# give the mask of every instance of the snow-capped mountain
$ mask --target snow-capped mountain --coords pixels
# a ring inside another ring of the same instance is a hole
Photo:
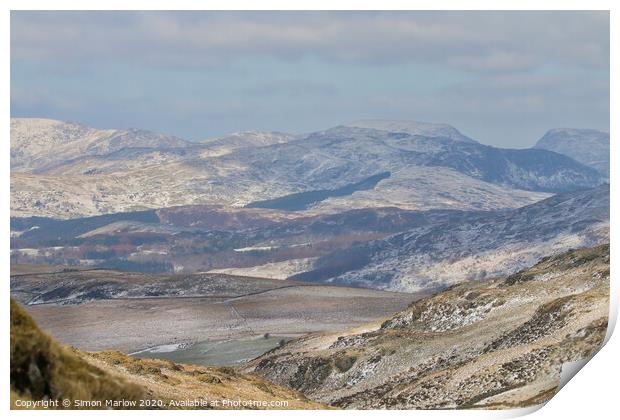
[[[579,129],[559,128],[550,130],[536,143],[535,148],[553,151],[568,156],[577,161],[595,169],[609,180],[610,166],[610,134],[606,132],[590,129]]]
[[[287,133],[278,132],[242,131],[223,136],[209,138],[200,142],[201,143],[208,146],[209,150],[209,155],[216,156],[226,154],[238,149],[245,148],[261,147],[270,145],[286,143],[294,139],[295,135]]]
[[[534,264],[542,257],[573,249],[598,245],[609,241],[609,184],[592,189],[560,194],[531,205],[516,209],[478,215],[473,214],[465,220],[460,220],[426,224],[381,240],[373,241],[321,258],[314,263],[314,270],[292,277],[301,280],[325,281],[346,284],[403,291],[438,290],[462,281],[509,274]]]
[[[188,142],[172,136],[168,136],[143,130],[135,129],[118,130],[114,129],[101,130],[74,123],[48,119],[28,118],[11,118],[11,169],[15,171],[40,171],[85,156],[102,156],[126,148],[142,148],[157,149],[180,148],[189,146]]]
[[[395,133],[406,133],[411,135],[429,137],[438,137],[451,139],[451,140],[475,143],[471,138],[465,136],[455,128],[447,124],[443,124],[420,122],[393,120],[386,120],[373,119],[369,120],[360,120],[344,125],[348,127],[363,128],[377,130]]]
[[[295,135],[287,133],[272,131],[274,132],[252,131],[241,131],[222,136],[211,137],[200,142],[211,146],[215,145],[220,146],[234,146],[239,148],[244,147],[257,147],[275,144],[286,143],[294,139]]]
[[[457,141],[443,137],[433,137],[365,128],[340,126],[324,131],[310,134],[293,142],[249,150],[241,150],[226,156],[223,161],[244,162],[253,176],[266,181],[273,179],[279,181],[286,180],[292,184],[307,182],[317,189],[338,187],[358,181],[381,172],[399,173],[415,167],[434,167],[450,169],[470,177],[497,185],[534,191],[556,192],[599,185],[601,177],[597,172],[565,156],[544,150],[532,149],[502,149],[471,142]]]
[[[513,150],[496,148],[469,141],[450,126],[416,123],[378,122],[354,123],[371,125],[382,129],[341,126],[306,135],[294,136],[278,133],[242,133],[201,143],[194,143],[141,131],[95,130],[84,126],[47,120],[17,120],[13,121],[11,148],[12,162],[11,191],[12,216],[42,216],[65,218],[185,205],[212,204],[242,207],[256,202],[278,199],[301,193],[322,198],[303,206],[304,211],[324,212],[339,208],[384,207],[386,202],[397,207],[418,210],[437,208],[493,209],[522,206],[544,198],[550,193],[590,187],[600,184],[602,178],[596,171],[560,154],[540,149]],[[374,186],[357,188],[379,174],[386,174]]]

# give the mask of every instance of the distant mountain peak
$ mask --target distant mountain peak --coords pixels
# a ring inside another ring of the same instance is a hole
[[[545,135],[556,134],[580,135],[587,134],[592,134],[605,135],[609,136],[609,132],[601,130],[584,128],[574,128],[561,127],[557,128],[549,129]]]
[[[548,131],[536,144],[533,148],[548,150],[568,156],[579,162],[595,169],[604,177],[609,178],[610,152],[610,136],[608,132],[592,129],[560,128],[555,128]]]
[[[208,138],[200,142],[200,143],[214,150],[215,155],[228,153],[238,149],[249,147],[260,147],[286,143],[294,139],[294,135],[286,133],[274,131],[261,131],[251,130],[249,131],[242,131],[231,133],[226,135]]]
[[[210,137],[200,142],[206,144],[227,139],[246,139],[250,141],[258,139],[271,140],[278,140],[278,142],[283,142],[285,139],[294,137],[292,134],[276,131],[274,131],[244,130],[246,131],[239,131],[224,135],[220,136]]]
[[[100,156],[126,148],[137,148],[166,149],[178,147],[186,147],[190,144],[184,140],[174,137],[139,129],[99,129],[90,127],[83,124],[58,120],[39,118],[11,118],[10,132],[11,136],[11,168],[24,171],[38,170],[83,156]]]
[[[475,143],[475,141],[465,136],[452,126],[444,123],[433,123],[412,121],[398,120],[367,119],[355,121],[345,125],[346,127],[371,129],[392,132],[402,132],[414,135],[433,137],[443,137],[458,141]]]

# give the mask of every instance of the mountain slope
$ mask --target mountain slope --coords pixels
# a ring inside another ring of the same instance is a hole
[[[180,160],[135,168],[136,161],[128,162],[132,167],[118,167],[118,161],[111,163],[100,161],[77,165],[49,174],[11,173],[11,216],[16,217],[43,216],[63,219],[122,212],[190,205],[222,205],[241,207],[253,202],[278,199],[293,194],[333,188],[328,181],[322,182],[319,186],[303,179],[297,182],[275,178],[261,180],[247,173],[247,167],[234,162],[219,165],[206,162]],[[484,210],[519,207],[549,197],[548,193],[534,192],[500,186],[463,175],[450,169],[411,166],[378,183],[373,190],[354,192],[351,196],[327,199],[313,204],[307,211],[313,213],[393,206],[414,210],[426,210],[434,208]],[[117,166],[110,173],[102,172],[110,165]],[[356,184],[364,177],[348,184]],[[436,175],[428,179],[429,174]]]
[[[556,152],[568,156],[577,161],[595,169],[609,180],[610,172],[610,138],[609,133],[590,129],[575,129],[561,128],[548,131],[536,144],[533,148],[540,149],[544,149]]]
[[[436,409],[441,408],[513,408],[539,404],[551,398],[557,389],[563,364],[593,355],[601,345],[606,334],[609,305],[609,244],[595,248],[575,251],[543,260],[535,266],[508,277],[464,283],[432,296],[415,302],[408,308],[383,322],[336,334],[317,334],[292,341],[247,364],[246,371],[300,391],[310,398],[344,408]]]
[[[117,268],[140,271],[173,270],[186,273],[217,270],[221,272],[273,276],[276,269],[287,271],[274,274],[276,278],[294,278],[312,282],[333,282],[394,290],[410,291],[442,288],[456,281],[509,273],[529,265],[544,256],[569,249],[600,244],[609,237],[609,185],[594,189],[561,194],[522,208],[482,211],[437,209],[422,211],[378,207],[343,211],[354,197],[336,198],[339,208],[329,201],[303,212],[217,206],[190,206],[62,220],[43,218],[11,218],[11,262],[22,264],[46,264]],[[486,199],[481,190],[465,191],[471,203],[483,207]],[[463,205],[452,196],[444,193],[443,200]],[[375,195],[375,206],[385,204]]]
[[[279,132],[244,131],[218,137],[210,138],[203,141],[200,143],[207,145],[209,149],[208,155],[213,156],[223,155],[238,149],[252,147],[259,147],[277,144],[286,143],[293,140],[295,136],[291,134]]]
[[[530,265],[542,257],[575,248],[591,246],[606,242],[609,237],[609,184],[593,189],[561,194],[522,208],[491,213],[473,214],[468,218],[425,225],[379,240],[370,242],[320,258],[314,265],[314,270],[293,276],[294,279],[309,281],[325,281],[404,291],[438,289],[466,280],[510,273]]]
[[[53,399],[61,399],[65,398],[103,401],[107,399],[117,399],[138,400],[148,397],[145,389],[104,371],[86,362],[70,349],[64,348],[42,332],[27,313],[11,298],[11,346],[10,350],[11,366],[10,378],[11,388],[11,399],[24,399],[41,400],[46,398]]]
[[[468,221],[497,215],[492,211],[433,210],[421,211],[403,210],[395,207],[358,209],[338,212],[292,212],[261,209],[206,206],[184,206],[148,211],[114,214],[65,220],[42,218],[11,218],[11,264],[44,264],[118,268],[140,271],[167,270],[189,273],[224,269],[228,272],[247,273],[244,269],[268,264],[265,268],[270,270],[286,269],[289,274],[277,273],[278,279],[312,269],[316,259],[366,242],[391,236],[400,232]]]
[[[189,146],[189,142],[173,137],[137,129],[119,130],[114,129],[102,130],[92,128],[79,124],[48,119],[26,118],[11,118],[11,169],[15,171],[39,171],[58,164],[80,157],[92,155],[103,155],[126,148],[150,148],[159,149],[185,147]]]

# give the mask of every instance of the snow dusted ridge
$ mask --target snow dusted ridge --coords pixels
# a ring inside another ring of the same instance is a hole
[[[559,128],[550,130],[536,143],[535,148],[549,150],[571,157],[577,161],[593,168],[607,178],[609,178],[610,170],[610,136],[608,132],[589,129],[580,129]]]
[[[257,147],[275,144],[286,143],[295,138],[295,135],[286,133],[278,132],[246,131],[242,131],[223,136],[214,137],[201,141],[201,143],[209,145],[245,146],[257,146]]]
[[[77,124],[42,119],[13,119],[11,125],[11,212],[14,217],[45,216],[63,219],[102,214],[188,205],[221,205],[242,207],[253,202],[271,200],[295,194],[338,189],[384,172],[392,174],[370,190],[326,203],[316,203],[337,208],[343,205],[361,208],[389,205],[409,209],[447,208],[490,209],[522,206],[542,198],[544,194],[593,187],[605,180],[596,170],[565,156],[545,150],[534,149],[514,150],[494,148],[470,141],[451,126],[437,124],[376,121],[352,123],[376,128],[342,126],[300,136],[278,133],[244,132],[209,140],[204,143],[191,143],[172,137],[139,130],[100,130]],[[316,205],[318,212],[326,208]]]
[[[21,171],[35,171],[86,155],[103,155],[126,148],[138,147],[147,148],[164,148],[187,147],[190,143],[175,137],[137,129],[127,129],[123,130],[113,129],[96,129],[80,124],[49,119],[29,118],[11,118],[11,169]]]
[[[415,135],[429,137],[442,137],[457,141],[476,143],[475,141],[465,136],[455,128],[447,124],[392,120],[369,119],[371,120],[360,120],[344,125],[350,127],[363,128],[391,132],[400,132]]]
[[[598,245],[609,241],[609,184],[589,190],[559,194],[531,205],[516,209],[472,216],[462,219],[425,225],[382,239],[370,242],[320,258],[314,262],[314,270],[291,277],[300,280],[320,280],[342,284],[380,288],[388,290],[414,292],[425,290],[441,289],[460,282],[508,274],[532,265],[545,256],[557,254],[572,249]]]
[[[202,154],[203,157],[212,157],[225,155],[239,149],[245,148],[262,147],[277,144],[283,144],[293,140],[297,137],[291,134],[279,132],[244,131],[238,132],[223,136],[209,138],[199,143],[206,145],[207,149]]]

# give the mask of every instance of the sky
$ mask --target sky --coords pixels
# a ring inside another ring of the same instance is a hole
[[[268,12],[96,12],[12,11],[11,16],[11,116],[16,117],[44,117],[84,123],[97,128],[142,128],[194,141],[238,131],[261,130],[303,133],[321,130],[360,119],[397,119],[451,124],[466,135],[488,145],[518,148],[530,147],[549,129],[559,127],[609,129],[609,12]]]

